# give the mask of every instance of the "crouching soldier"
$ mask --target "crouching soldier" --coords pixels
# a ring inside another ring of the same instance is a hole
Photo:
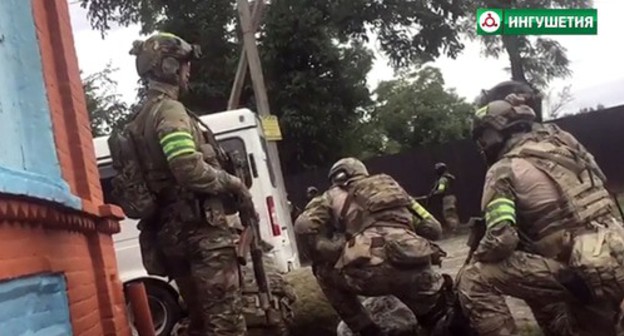
[[[435,244],[417,234],[417,230],[439,237],[441,229],[438,221],[422,220],[427,215],[416,215],[411,209],[415,202],[395,180],[386,174],[370,175],[362,162],[353,158],[345,158],[336,162],[329,172],[331,187],[325,192],[311,201],[295,222],[295,229],[312,259],[314,274],[327,299],[352,331],[363,336],[382,335],[379,326],[374,323],[369,313],[364,309],[357,296],[374,296],[395,295],[412,310],[425,331],[430,331],[436,322],[445,311],[446,307],[442,276],[432,269],[432,265],[439,264],[443,253]],[[434,225],[429,230],[417,227],[421,225]]]

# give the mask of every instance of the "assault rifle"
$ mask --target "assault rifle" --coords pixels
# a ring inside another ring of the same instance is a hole
[[[424,195],[413,197],[414,199],[415,200],[420,203],[424,206],[426,207],[429,205],[429,201],[431,197],[431,194],[427,194],[429,195]]]
[[[251,257],[254,275],[258,289],[259,302],[266,315],[268,325],[273,326],[279,325],[280,319],[278,308],[273,306],[273,300],[268,277],[265,270],[263,260],[263,242],[260,237],[259,224],[256,215],[243,212],[239,212],[241,223],[245,228],[241,234],[237,248],[237,258],[239,263],[244,266],[247,265],[247,257],[250,253]]]
[[[270,244],[264,242],[261,238],[258,219],[256,213],[250,213],[248,210],[244,211],[238,211],[241,224],[244,228],[239,238],[239,242],[236,250],[238,262],[243,266],[247,265],[247,256],[251,254],[251,258],[254,275],[258,289],[259,300],[261,307],[265,312],[268,324],[272,326],[278,325],[280,322],[279,312],[272,306],[273,302],[272,294],[268,277],[264,266],[263,255],[263,250],[270,248]],[[225,170],[238,177],[245,182],[245,173],[248,168],[238,152],[226,152],[227,158],[225,162]]]

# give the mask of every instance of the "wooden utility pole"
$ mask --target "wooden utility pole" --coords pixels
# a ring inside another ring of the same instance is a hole
[[[245,46],[242,47],[237,70],[228,104],[228,110],[236,109],[240,102],[240,98],[247,73],[248,65],[247,54],[245,51]],[[251,16],[252,16],[253,28],[254,35],[257,30],[258,30],[264,9],[264,1],[260,0],[255,0]]]
[[[243,35],[243,50],[229,102],[229,110],[237,107],[246,73],[247,64],[248,64],[258,111],[257,111],[261,118],[271,117],[269,102],[255,36],[256,31],[259,24],[264,4],[264,0],[255,0],[254,13],[254,22],[252,22],[252,17],[249,4],[247,0],[237,0],[237,4],[241,27]],[[267,141],[268,158],[276,178],[277,189],[282,197],[280,197],[281,204],[283,209],[288,209],[288,204],[285,203],[286,196],[286,192],[277,145],[275,141]],[[285,221],[290,224],[290,216],[286,216]],[[290,243],[296,244],[293,236]]]

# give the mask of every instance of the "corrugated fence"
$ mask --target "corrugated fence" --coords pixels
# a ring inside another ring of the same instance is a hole
[[[463,222],[470,217],[480,215],[480,200],[486,167],[472,140],[462,140],[443,145],[416,149],[393,155],[369,159],[365,162],[371,173],[383,172],[392,176],[413,196],[426,195],[433,185],[435,178],[433,166],[436,162],[445,162],[456,177],[455,192],[458,199],[459,214]],[[624,153],[621,148],[624,144],[624,105],[602,110],[562,118],[554,121],[558,125],[571,133],[592,152],[607,176],[609,190],[614,193],[624,193]],[[287,176],[285,180],[290,200],[301,208],[305,206],[305,190],[307,186],[313,185],[324,191],[329,185],[327,178],[328,167],[292,176]],[[440,216],[440,202],[433,202],[428,207],[436,217]]]

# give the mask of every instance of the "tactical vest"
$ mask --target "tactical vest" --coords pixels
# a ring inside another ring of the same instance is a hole
[[[614,214],[613,202],[604,186],[604,182],[594,174],[592,165],[581,156],[578,151],[567,146],[542,139],[538,140],[528,138],[503,155],[508,158],[521,158],[526,160],[549,177],[556,185],[561,196],[559,205],[550,209],[540,217],[541,219],[531,224],[529,235],[535,240],[539,240],[562,229],[568,229],[572,230],[591,227],[593,221]]]
[[[118,173],[113,179],[113,197],[124,210],[127,216],[134,219],[146,218],[153,215],[159,205],[185,199],[195,198],[194,194],[181,188],[177,183],[171,171],[158,139],[155,122],[163,102],[166,97],[163,93],[148,98],[141,109],[126,126],[121,134],[125,136],[114,135],[109,138],[109,145],[114,166]],[[220,168],[228,162],[228,157],[218,144],[208,126],[204,125],[206,130],[202,131],[199,127],[200,119],[191,112],[187,111],[194,121],[192,125],[192,134],[202,153],[205,162],[216,168]],[[212,206],[225,207],[226,214],[231,214],[235,212],[233,200],[224,196],[222,200],[207,200]]]
[[[338,223],[340,231],[344,230],[347,236],[352,236],[372,226],[380,226],[412,229],[412,215],[408,208],[411,204],[411,198],[403,188],[391,177],[385,174],[378,174],[350,181],[346,186],[341,187],[347,194],[343,202],[339,207]]]

